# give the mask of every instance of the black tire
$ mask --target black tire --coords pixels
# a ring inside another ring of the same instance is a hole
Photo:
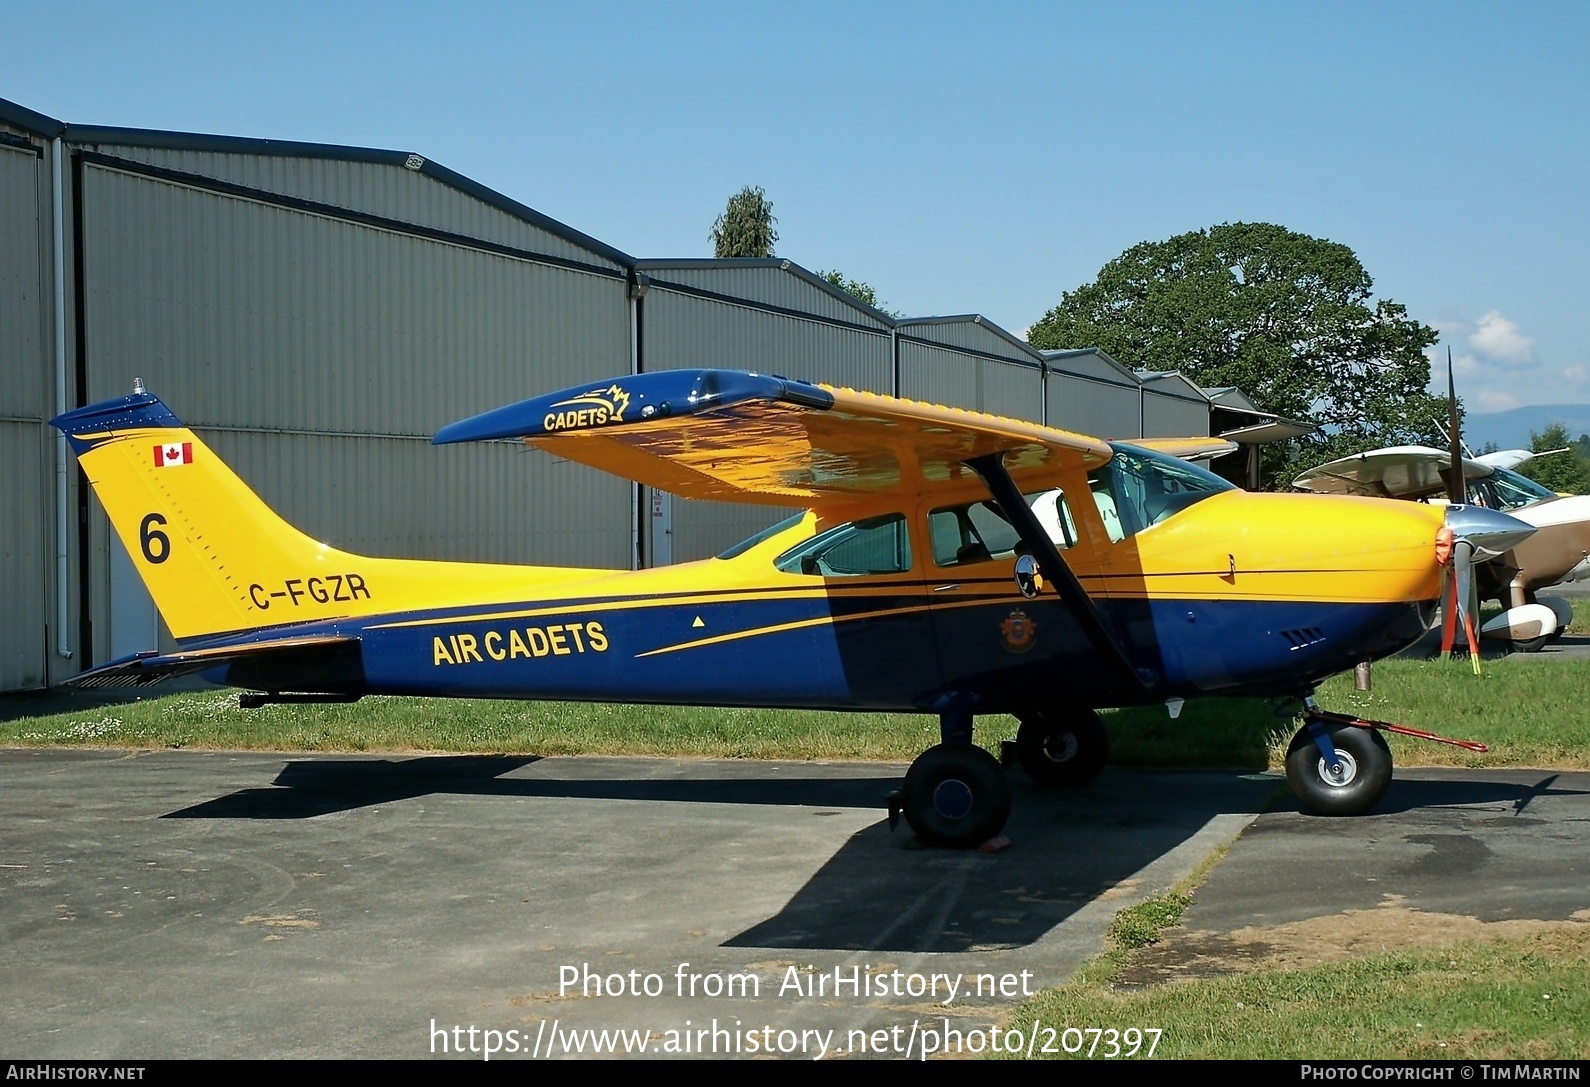
[[[1291,741],[1286,758],[1286,774],[1289,785],[1304,808],[1318,815],[1345,816],[1360,814],[1370,808],[1384,795],[1392,777],[1392,757],[1388,745],[1378,731],[1347,725],[1328,725],[1331,741],[1341,759],[1342,772],[1333,777],[1307,727],[1301,728]]]
[[[1513,651],[1523,653],[1535,653],[1540,651],[1561,632],[1554,634],[1542,635],[1535,638],[1523,641],[1515,641],[1510,644]]]
[[[952,848],[972,848],[998,835],[1008,819],[1011,805],[1011,790],[997,759],[982,748],[967,744],[939,744],[920,755],[908,769],[902,786],[903,814],[921,843]]]
[[[1040,786],[1076,788],[1091,782],[1104,769],[1109,753],[1108,735],[1098,715],[1089,708],[1021,714],[1017,738],[1017,759],[1031,779]]]

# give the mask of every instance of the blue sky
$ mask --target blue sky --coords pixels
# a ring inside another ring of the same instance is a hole
[[[0,72],[0,96],[67,120],[413,149],[639,257],[710,256],[707,229],[729,195],[745,183],[764,186],[778,216],[778,252],[816,270],[835,267],[872,284],[890,307],[916,315],[977,311],[1018,332],[1129,245],[1227,221],[1270,221],[1352,246],[1378,289],[1442,331],[1471,411],[1590,400],[1590,61],[1590,4],[623,4],[47,4],[12,0],[5,13],[12,43]]]

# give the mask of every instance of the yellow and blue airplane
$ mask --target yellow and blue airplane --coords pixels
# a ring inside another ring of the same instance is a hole
[[[1529,534],[1530,527],[1496,511],[1347,497],[1246,493],[1171,453],[1197,454],[1209,439],[1132,446],[1026,422],[741,371],[693,370],[635,374],[527,400],[444,427],[434,443],[513,439],[680,496],[788,508],[790,517],[713,559],[635,571],[387,559],[350,554],[315,541],[281,520],[156,397],[144,391],[71,411],[52,421],[64,432],[180,649],[119,659],[75,678],[79,686],[140,686],[186,672],[253,690],[245,703],[354,699],[365,694],[500,697],[698,705],[918,711],[940,716],[942,742],[914,761],[891,805],[926,842],[967,847],[997,836],[1007,818],[1011,794],[999,761],[971,742],[975,714],[1017,715],[1016,758],[1037,782],[1079,786],[1103,768],[1108,744],[1096,708],[1164,702],[1175,714],[1184,699],[1210,694],[1300,696],[1309,708],[1287,761],[1289,779],[1305,805],[1326,814],[1364,811],[1390,783],[1391,753],[1372,724],[1319,711],[1309,696],[1324,677],[1404,648],[1428,629],[1455,536],[1492,555]]]

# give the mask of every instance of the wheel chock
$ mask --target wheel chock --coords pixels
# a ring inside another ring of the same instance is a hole
[[[903,793],[897,790],[886,795],[885,799],[888,812],[888,822],[891,833],[897,828],[903,809]]]

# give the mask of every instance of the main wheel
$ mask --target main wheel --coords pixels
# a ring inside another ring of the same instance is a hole
[[[918,838],[926,844],[956,848],[972,848],[996,836],[1007,822],[1012,798],[1003,770],[993,755],[971,744],[940,744],[924,752],[909,767],[902,786],[903,814]]]
[[[1303,806],[1315,814],[1340,816],[1360,814],[1377,802],[1388,788],[1392,773],[1392,757],[1388,746],[1378,731],[1347,725],[1329,725],[1330,737],[1338,757],[1337,767],[1330,766],[1306,727],[1299,730],[1290,743],[1286,759],[1286,774],[1289,785]]]
[[[1082,786],[1095,779],[1105,766],[1109,749],[1108,735],[1097,714],[1085,707],[1078,709],[1055,710],[1021,715],[1017,738],[1017,756],[1020,764],[1034,782],[1041,785],[1073,788]]]

